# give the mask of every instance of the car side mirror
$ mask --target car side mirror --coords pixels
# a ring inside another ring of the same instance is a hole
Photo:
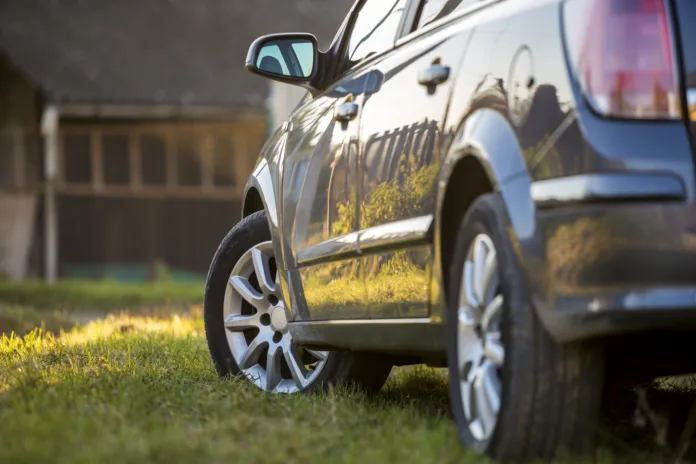
[[[290,84],[303,86],[310,83],[318,71],[318,46],[316,37],[312,34],[300,33],[292,33],[288,34],[274,34],[261,37],[253,42],[249,50],[246,61],[246,70],[270,79]]]

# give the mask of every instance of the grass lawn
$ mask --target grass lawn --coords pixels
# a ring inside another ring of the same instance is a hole
[[[220,380],[214,372],[207,352],[200,313],[162,320],[116,315],[74,330],[60,337],[32,333],[25,337],[0,337],[0,462],[92,463],[97,462],[356,462],[473,463],[486,461],[468,454],[458,446],[454,429],[448,416],[446,384],[435,371],[411,370],[394,376],[380,396],[369,398],[355,392],[335,391],[324,395],[271,397],[234,380]]]
[[[61,281],[52,286],[40,281],[29,281],[17,283],[0,279],[0,304],[15,305],[40,309],[77,311],[84,310],[103,312],[131,308],[178,306],[200,303],[203,298],[204,282],[183,283],[167,282],[136,284],[127,284],[110,281]]]
[[[0,279],[0,335],[13,332],[22,336],[37,328],[42,328],[47,332],[58,334],[62,330],[68,330],[80,322],[84,323],[99,318],[105,317],[111,313],[120,313],[127,308],[130,313],[144,314],[154,316],[169,316],[174,313],[187,311],[191,305],[199,305],[203,298],[204,282],[187,283],[165,282],[146,284],[127,284],[109,281],[61,281],[54,285],[48,285],[41,281],[29,281],[17,283]]]
[[[78,285],[43,289],[36,284],[39,305],[24,291],[13,290],[10,295],[27,295],[27,300],[6,300],[7,294],[0,291],[0,463],[190,462],[213,463],[312,463],[316,462],[381,463],[482,463],[489,462],[460,448],[449,413],[447,385],[442,372],[423,368],[395,369],[385,388],[377,396],[367,397],[358,392],[339,389],[326,394],[306,396],[269,396],[237,380],[220,380],[214,372],[205,341],[200,305],[171,315],[172,299],[159,308],[147,288]],[[602,445],[601,462],[655,463],[655,457],[643,451],[652,447],[653,434],[649,430],[636,434],[630,424],[631,408],[604,425],[600,434]],[[101,302],[101,310],[111,312],[105,319],[76,325],[75,317],[85,305],[71,292],[81,292],[87,302]],[[129,315],[119,311],[123,302],[137,294],[146,305]],[[2,318],[14,327],[22,336],[3,335]],[[41,309],[45,301],[65,301],[60,310]],[[676,423],[670,432],[678,433],[685,427]],[[687,411],[692,399],[687,398],[686,407],[672,407]],[[159,299],[171,293],[158,290]],[[621,412],[614,402],[611,410]]]

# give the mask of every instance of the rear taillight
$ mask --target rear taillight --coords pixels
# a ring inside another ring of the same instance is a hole
[[[638,119],[675,119],[680,117],[679,88],[676,71],[671,24],[665,0],[568,0],[564,6],[564,20],[567,48],[571,65],[589,103],[595,111],[603,116]]]

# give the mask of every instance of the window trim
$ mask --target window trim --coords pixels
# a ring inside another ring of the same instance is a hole
[[[407,8],[407,12],[402,19],[402,24],[396,37],[396,41],[414,31],[420,16],[421,15],[425,0],[411,0]]]
[[[415,20],[411,32],[397,39],[396,44],[397,48],[404,44],[441,27],[442,26],[450,23],[483,9],[504,1],[506,0],[480,0],[480,1],[470,6],[469,7],[433,22],[422,28],[413,30],[417,25]],[[420,0],[421,4],[421,7],[424,6],[423,0]],[[422,13],[422,7],[421,11],[418,13]]]
[[[350,20],[344,32],[341,43],[336,56],[336,63],[333,70],[335,75],[331,83],[327,88],[331,88],[340,81],[352,73],[361,70],[364,66],[368,65],[396,48],[397,41],[403,30],[404,24],[404,19],[409,13],[413,3],[417,3],[421,0],[406,0],[405,12],[400,21],[400,23],[394,36],[391,46],[348,68],[341,70],[342,66],[345,62],[345,54],[355,23],[360,12],[365,5],[369,0],[360,0],[355,4],[353,9],[350,14]]]

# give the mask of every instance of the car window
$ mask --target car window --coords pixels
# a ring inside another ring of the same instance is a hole
[[[352,29],[350,33],[345,51],[344,60],[342,71],[349,69],[372,55],[387,50],[393,46],[408,0],[367,0],[358,13]]]
[[[449,15],[463,10],[477,3],[479,3],[483,0],[424,0],[424,1],[418,23],[417,29],[424,27],[433,22]]]

